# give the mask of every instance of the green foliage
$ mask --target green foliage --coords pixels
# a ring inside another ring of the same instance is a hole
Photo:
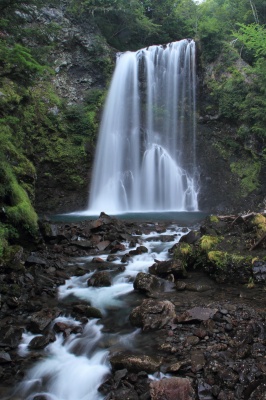
[[[205,251],[209,251],[210,250],[221,241],[221,238],[214,236],[205,235],[201,237],[199,244],[200,249]]]
[[[244,160],[240,160],[231,164],[230,166],[233,173],[234,173],[240,178],[241,194],[244,198],[250,193],[259,188],[260,185],[259,180],[259,175],[261,168],[261,163],[252,159],[248,160],[246,159]]]

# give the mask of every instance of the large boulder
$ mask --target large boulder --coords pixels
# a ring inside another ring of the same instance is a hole
[[[163,327],[172,320],[175,316],[175,307],[171,302],[166,300],[162,301],[151,299],[145,299],[140,306],[133,309],[129,317],[130,321],[134,326],[141,327],[143,331],[157,330]]]

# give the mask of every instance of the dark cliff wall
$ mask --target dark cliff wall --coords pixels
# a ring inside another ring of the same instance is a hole
[[[265,206],[265,196],[266,190],[264,177],[265,167],[258,154],[254,153],[254,145],[250,145],[242,141],[238,134],[239,122],[233,118],[226,118],[221,111],[219,101],[213,97],[213,83],[230,78],[227,69],[223,68],[224,62],[221,58],[209,65],[202,63],[200,50],[198,56],[198,113],[197,136],[197,158],[200,180],[199,205],[200,209],[206,211],[224,213],[235,211],[247,211],[251,209],[262,210]],[[74,105],[84,104],[88,95],[95,89],[106,90],[108,86],[108,80],[114,67],[115,51],[109,47],[95,25],[93,19],[85,20],[69,20],[61,10],[46,7],[41,13],[39,23],[52,20],[61,25],[56,45],[50,54],[50,60],[54,66],[55,74],[52,80],[54,86],[59,94],[69,106]],[[80,163],[74,167],[81,180],[79,185],[74,184],[68,177],[68,173],[60,167],[60,163],[55,163],[46,158],[42,163],[37,161],[36,208],[39,213],[54,213],[69,212],[86,208],[92,168],[93,158],[96,140],[88,140],[85,145],[85,154],[80,159]],[[244,70],[245,64],[239,59],[235,59],[233,67],[240,71]],[[97,116],[100,120],[100,110]]]

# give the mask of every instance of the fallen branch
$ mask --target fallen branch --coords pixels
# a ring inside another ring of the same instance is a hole
[[[266,232],[254,245],[250,248],[250,252],[251,251],[258,247],[266,238]]]

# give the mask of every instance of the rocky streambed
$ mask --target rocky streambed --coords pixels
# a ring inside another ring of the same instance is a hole
[[[52,399],[101,399],[118,400],[225,399],[266,399],[265,263],[265,217],[261,213],[242,216],[209,217],[198,227],[190,230],[167,223],[138,223],[121,221],[102,214],[97,220],[66,224],[55,224],[45,221],[40,222],[41,240],[29,250],[15,245],[1,268],[0,283],[1,294],[0,327],[0,399]],[[67,349],[67,356],[62,357],[62,349]],[[87,365],[87,359],[94,360],[94,364]],[[66,369],[69,375],[58,376]],[[47,367],[47,359],[54,362]],[[76,378],[78,385],[71,385]],[[94,380],[96,375],[100,377],[100,381]]]

